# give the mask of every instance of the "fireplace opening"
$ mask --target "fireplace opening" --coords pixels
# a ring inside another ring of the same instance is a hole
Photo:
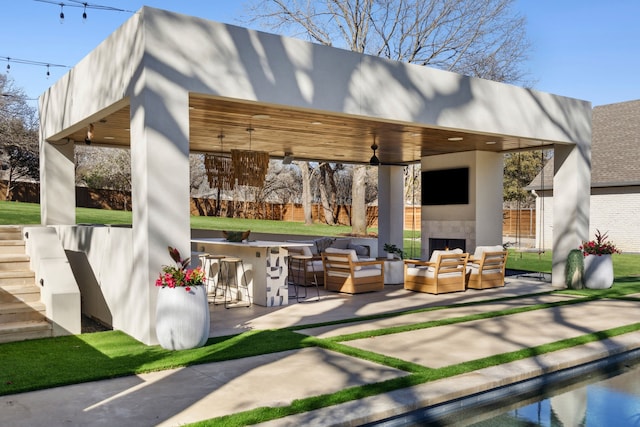
[[[429,238],[429,258],[430,258],[434,250],[446,250],[460,248],[464,252],[466,252],[466,239],[436,238]]]

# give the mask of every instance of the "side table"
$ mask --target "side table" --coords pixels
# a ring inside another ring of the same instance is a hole
[[[395,259],[391,260],[385,257],[386,258],[377,258],[380,259],[384,259],[384,285],[404,284],[404,261],[400,259]]]

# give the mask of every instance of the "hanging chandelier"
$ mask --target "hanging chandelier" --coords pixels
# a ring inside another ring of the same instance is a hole
[[[205,165],[205,169],[210,188],[215,188],[221,190],[230,190],[233,186],[234,180],[232,164],[232,161],[230,157],[224,156],[223,151],[223,141],[224,135],[222,132],[217,136],[220,140],[220,153],[222,154],[217,155],[206,153],[204,161]]]
[[[255,151],[251,150],[253,129],[250,125],[247,129],[249,133],[249,150],[231,150],[231,158],[233,177],[236,185],[240,185],[258,187],[263,187],[265,182],[269,164],[269,153],[262,151]]]

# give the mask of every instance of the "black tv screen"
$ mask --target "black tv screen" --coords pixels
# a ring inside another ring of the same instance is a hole
[[[454,169],[447,169],[423,171],[421,175],[422,183],[421,181],[422,194],[421,192],[422,205],[427,205],[431,206],[440,205],[456,205],[469,203],[469,168],[456,168]]]

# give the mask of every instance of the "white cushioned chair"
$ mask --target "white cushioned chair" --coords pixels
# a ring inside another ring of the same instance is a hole
[[[327,248],[322,254],[324,270],[324,286],[326,290],[353,294],[365,292],[376,291],[384,289],[384,260],[359,260],[354,249],[345,249]]]
[[[501,287],[505,285],[505,274],[508,252],[499,244],[494,246],[478,246],[473,255],[469,260],[469,272],[467,280],[467,288],[478,289],[485,289],[497,287]]]
[[[466,287],[467,262],[469,254],[464,252],[460,249],[446,251],[434,251],[430,261],[410,260],[405,260],[404,285],[404,289],[415,291],[436,294],[461,291],[465,291]]]

